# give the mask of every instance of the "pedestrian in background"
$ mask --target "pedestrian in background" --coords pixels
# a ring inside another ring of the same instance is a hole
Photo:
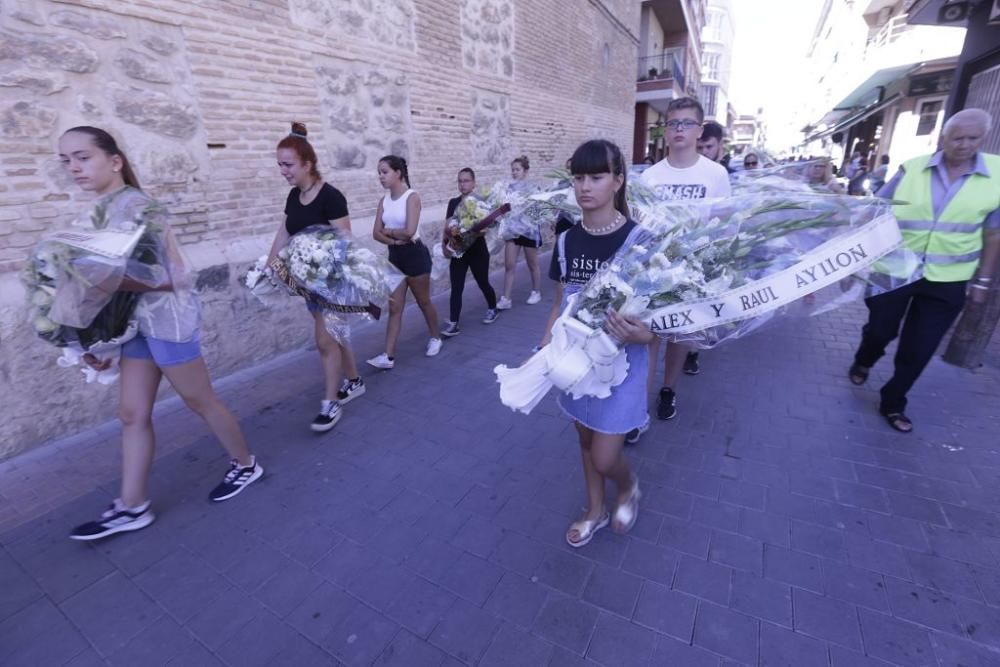
[[[862,339],[848,374],[852,384],[865,384],[871,368],[884,353],[887,345],[899,335],[893,375],[880,391],[879,411],[895,431],[912,432],[913,422],[905,413],[907,394],[935,353],[938,345],[963,308],[967,294],[973,302],[983,303],[988,288],[994,284],[1000,249],[1000,156],[984,153],[979,150],[992,125],[992,117],[981,109],[966,109],[955,114],[944,124],[940,151],[905,161],[890,181],[878,192],[878,196],[903,202],[893,206],[906,246],[920,258],[919,279],[901,288],[865,299],[870,315],[862,331]]]
[[[700,103],[693,98],[683,97],[671,101],[667,107],[666,136],[670,150],[667,157],[642,173],[641,180],[666,198],[689,199],[728,197],[732,193],[729,177],[725,168],[700,154],[697,149],[697,142],[703,133],[704,112]],[[676,387],[688,353],[694,350],[689,344],[667,343],[664,357],[664,379],[658,394],[656,413],[658,418],[668,421],[676,415]],[[651,369],[655,369],[655,361],[658,357],[659,338],[654,338],[651,353],[652,358]],[[655,383],[655,370],[651,370],[650,384]]]
[[[873,169],[869,177],[869,186],[872,194],[876,194],[885,184],[888,174],[890,159],[888,155],[881,156],[879,166]]]
[[[471,270],[474,278],[487,303],[487,311],[481,323],[489,325],[495,322],[498,316],[496,294],[489,281],[490,254],[485,239],[485,232],[480,232],[474,243],[459,257],[455,257],[449,245],[447,224],[443,232],[442,249],[444,256],[449,258],[450,296],[450,320],[442,331],[444,337],[453,337],[460,333],[459,320],[462,308],[462,300],[467,273]],[[476,186],[475,173],[471,168],[466,167],[458,172],[457,181],[460,195],[448,201],[446,215],[446,219],[451,219],[460,204],[474,191]]]
[[[518,256],[522,248],[531,279],[532,289],[526,302],[529,306],[541,302],[541,274],[538,259],[538,249],[542,244],[540,233],[536,237],[520,236],[507,240],[505,244],[505,268],[503,294],[498,303],[498,309],[503,310],[509,309],[513,306],[512,295]],[[527,190],[529,186],[527,176],[530,169],[530,163],[527,156],[522,155],[511,162],[511,176],[513,181],[509,186],[515,190]]]
[[[399,156],[387,155],[378,162],[378,176],[380,184],[387,192],[378,203],[373,230],[373,239],[388,246],[389,261],[404,274],[405,279],[390,296],[385,351],[366,362],[374,367],[388,371],[394,367],[396,349],[407,292],[412,292],[423,315],[430,334],[425,353],[429,357],[436,356],[440,351],[442,343],[440,337],[437,312],[430,297],[430,276],[432,265],[430,253],[418,236],[421,201],[419,196],[411,187],[406,160]]]
[[[734,170],[730,169],[728,165],[728,155],[723,155],[724,129],[722,125],[714,121],[706,121],[703,126],[702,134],[697,143],[697,149],[699,153],[708,159],[725,167],[728,173],[732,174]]]

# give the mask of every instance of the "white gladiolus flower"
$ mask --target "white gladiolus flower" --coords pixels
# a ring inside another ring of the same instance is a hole
[[[59,326],[49,318],[42,315],[38,315],[31,321],[36,332],[43,334],[55,331]]]
[[[52,302],[52,297],[40,290],[38,290],[33,293],[31,300],[32,304],[39,307],[49,306]]]

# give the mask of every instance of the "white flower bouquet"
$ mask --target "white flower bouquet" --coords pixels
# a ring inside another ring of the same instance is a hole
[[[484,193],[486,202],[492,211],[505,206],[509,207],[509,213],[502,218],[498,227],[499,237],[506,241],[521,236],[540,241],[542,237],[542,228],[553,221],[554,215],[552,208],[532,196],[545,191],[542,184],[524,180],[519,181],[499,181]]]
[[[58,363],[62,367],[76,366],[86,354],[99,361],[117,361],[121,345],[136,336],[137,326],[134,315],[141,293],[124,289],[128,283],[153,287],[165,279],[163,249],[156,237],[157,228],[148,215],[156,212],[155,207],[142,212],[139,220],[115,223],[110,229],[106,204],[97,204],[91,215],[92,230],[70,230],[54,233],[37,243],[21,276],[30,304],[30,325],[40,338],[64,350]],[[97,372],[84,365],[87,382],[111,383],[118,377],[114,363],[108,370]]]
[[[330,333],[338,337],[343,333],[344,315],[357,314],[379,319],[391,293],[403,278],[402,274],[383,258],[327,225],[315,225],[295,234],[269,265],[265,266],[266,257],[260,258],[244,276],[244,285],[258,296],[276,290],[301,297],[322,308]]]
[[[796,302],[852,276],[863,276],[881,257],[900,253],[901,236],[888,201],[855,197],[788,192],[737,196],[725,199],[672,202],[633,198],[641,202],[636,217],[645,222],[615,256],[570,302],[553,327],[552,342],[519,368],[496,367],[504,404],[528,413],[553,385],[575,396],[605,397],[624,380],[628,365],[619,345],[602,330],[608,309],[643,320],[654,333],[675,340],[686,340],[706,348],[745,334]]]

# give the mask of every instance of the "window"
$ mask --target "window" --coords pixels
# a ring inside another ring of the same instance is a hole
[[[931,134],[937,125],[938,117],[944,103],[940,100],[920,102],[918,113],[919,118],[916,133],[917,136],[925,136]]]
[[[703,56],[702,68],[704,77],[706,78],[717,79],[719,74],[719,66],[721,54],[717,53],[705,53]]]
[[[706,116],[717,116],[717,98],[718,88],[715,86],[701,86],[701,100]]]

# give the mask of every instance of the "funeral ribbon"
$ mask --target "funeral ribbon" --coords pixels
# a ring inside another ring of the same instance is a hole
[[[764,278],[714,296],[679,303],[656,309],[642,318],[654,333],[665,336],[695,333],[708,328],[764,315],[867,268],[902,244],[902,237],[895,218],[891,213],[883,213],[857,229],[834,238],[803,254],[795,264]],[[514,410],[529,414],[553,386],[575,398],[585,396],[610,397],[611,389],[624,381],[628,368],[627,356],[624,350],[603,331],[592,329],[567,313],[573,312],[572,302],[553,324],[551,342],[517,369],[499,365],[494,368],[500,387],[501,402]]]

